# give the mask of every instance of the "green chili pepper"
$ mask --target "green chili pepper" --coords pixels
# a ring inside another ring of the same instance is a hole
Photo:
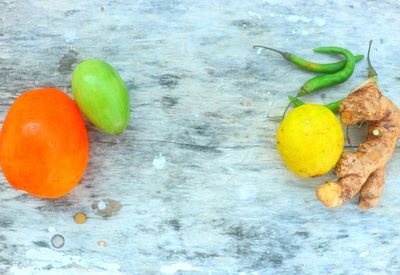
[[[338,62],[326,64],[315,63],[304,59],[294,54],[288,52],[284,52],[276,49],[259,45],[254,45],[253,48],[261,48],[273,51],[280,54],[284,59],[290,62],[300,68],[307,71],[319,73],[334,73],[339,71],[343,69],[346,65],[347,61],[343,60]],[[362,55],[357,55],[353,57],[355,58],[356,63],[363,59],[365,57]]]
[[[326,107],[331,110],[331,111],[335,113],[338,112],[341,102],[342,104],[343,99],[341,99],[324,105]],[[305,104],[304,102],[297,98],[292,96],[288,96],[289,100],[292,102],[295,107],[298,107]]]
[[[342,99],[344,98],[340,99],[336,101],[326,104],[324,105],[333,112],[335,113],[339,111],[339,108],[344,99]]]
[[[368,78],[372,78],[376,83],[378,81],[377,76],[377,74],[370,61],[370,51],[373,40],[370,40],[369,42],[369,46],[367,55],[368,71]]]
[[[300,97],[312,92],[316,90],[332,86],[342,83],[348,79],[352,74],[354,70],[355,66],[355,58],[353,54],[348,50],[343,48],[335,47],[320,47],[314,49],[315,52],[322,53],[333,53],[340,54],[345,56],[347,60],[345,67],[340,71],[332,74],[328,74],[314,77],[306,82],[301,88],[296,97]]]
[[[342,83],[348,79],[352,74],[354,70],[355,66],[355,58],[353,54],[348,50],[343,48],[335,47],[320,47],[314,49],[315,52],[322,53],[332,53],[344,55],[347,60],[345,67],[340,71],[332,74],[328,74],[317,76],[309,80],[300,88],[299,92],[295,96],[296,98],[304,96],[316,90],[336,85]],[[282,118],[284,117],[292,102],[289,102],[285,109],[283,113]]]
[[[298,107],[305,104],[305,103],[296,97],[292,96],[288,96],[288,97],[292,104],[296,107]]]

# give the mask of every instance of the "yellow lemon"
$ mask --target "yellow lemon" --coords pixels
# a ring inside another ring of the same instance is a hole
[[[278,150],[284,162],[290,171],[298,175],[304,177],[314,177],[322,175],[328,172],[336,164],[340,157],[344,146],[344,137],[342,127],[336,116],[328,109],[322,105],[314,104],[304,104],[288,113],[279,127],[276,140]]]

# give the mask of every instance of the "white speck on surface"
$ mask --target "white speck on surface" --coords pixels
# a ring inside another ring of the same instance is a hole
[[[286,20],[290,22],[298,22],[300,20],[300,16],[296,15],[290,15],[286,17]]]
[[[64,37],[66,42],[70,44],[71,43],[73,43],[76,39],[76,33],[74,32],[69,32],[65,33]]]
[[[302,35],[306,36],[310,33],[308,31],[305,30],[301,31],[301,33]]]
[[[256,52],[259,56],[262,52],[262,48],[258,48]]]
[[[117,263],[104,262],[104,259],[89,257],[91,258],[84,258],[80,256],[69,255],[47,248],[39,248],[37,249],[29,249],[25,254],[26,258],[30,264],[29,266],[18,266],[12,274],[83,274],[124,274],[120,272],[120,265]],[[102,270],[102,272],[96,273],[85,273],[90,266],[90,269],[95,271]],[[52,266],[51,272],[47,273],[49,262]],[[70,266],[77,269],[76,273],[72,272]],[[68,266],[68,273],[62,273]],[[83,273],[79,272],[81,269]]]
[[[108,271],[103,271],[97,270],[95,273],[86,269],[77,267],[70,267],[67,269],[59,268],[47,270],[46,268],[40,269],[42,268],[37,268],[33,266],[27,267],[20,267],[14,266],[10,268],[10,274],[17,275],[31,275],[35,274],[46,275],[70,275],[70,274],[89,275],[93,274],[100,275],[108,275],[111,273]],[[118,272],[114,272],[111,274],[122,274],[124,273]]]
[[[312,21],[312,19],[307,17],[303,15],[302,16],[296,15],[288,15],[286,18],[287,21],[296,23],[297,22],[302,21],[300,22],[308,23]]]
[[[274,17],[275,17],[275,13],[270,13],[269,16]]]
[[[250,16],[258,18],[260,21],[262,18],[262,16],[261,15],[257,13],[252,11],[248,11],[248,13]]]
[[[201,271],[201,269],[196,268],[192,266],[192,265],[188,263],[179,262],[174,264],[169,265],[161,266],[160,271],[161,273],[168,274],[174,274],[179,271]]]
[[[308,23],[312,21],[312,19],[305,16],[300,16],[300,20],[303,22]]]
[[[322,18],[318,17],[313,20],[316,25],[322,27],[320,26],[324,26],[326,24],[326,20]]]
[[[367,250],[368,251],[364,251],[359,254],[359,256],[360,258],[368,256],[370,252]]]
[[[161,170],[165,168],[166,164],[166,160],[164,156],[163,156],[161,152],[159,155],[158,155],[154,158],[152,163],[154,168],[158,170]]]
[[[29,249],[25,254],[28,259],[34,260],[36,266],[39,268],[45,267],[45,265],[47,265],[46,261],[51,261],[54,268],[55,267],[56,268],[61,267],[65,265],[71,264],[75,262],[79,262],[82,258],[79,256],[69,256],[63,255],[65,254],[61,252],[57,252],[51,249],[47,248],[40,248],[38,249]]]
[[[106,263],[102,262],[100,263],[99,261],[98,266],[107,270],[112,270],[116,271],[120,269],[120,265],[116,263]]]
[[[257,190],[253,188],[250,186],[242,185],[244,186],[240,186],[237,190],[239,199],[242,200],[252,200],[256,199],[257,195]]]
[[[56,233],[56,228],[52,226],[49,226],[48,228],[48,232],[53,234]]]
[[[105,201],[101,200],[102,201],[99,201],[97,205],[97,209],[101,211],[105,210],[107,207],[107,203]]]

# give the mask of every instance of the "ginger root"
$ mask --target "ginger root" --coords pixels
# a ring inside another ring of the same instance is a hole
[[[356,152],[344,152],[337,164],[335,172],[339,179],[336,181],[329,181],[321,185],[316,192],[318,199],[328,208],[340,206],[360,192],[359,207],[365,210],[375,206],[379,202],[384,183],[384,166],[393,154],[400,132],[400,111],[393,102],[386,97],[382,95],[374,79],[370,78],[353,90],[342,103],[339,110],[341,120],[344,125],[351,125],[360,122],[368,121],[368,136],[364,143],[360,144]]]

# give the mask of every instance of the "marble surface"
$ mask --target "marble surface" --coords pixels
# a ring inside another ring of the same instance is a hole
[[[154,0],[148,1],[0,0],[0,118],[2,122],[12,101],[25,90],[53,85],[70,93],[70,73],[80,60],[93,57],[106,60],[120,71],[130,91],[132,116],[128,129],[121,137],[103,135],[90,126],[90,165],[80,185],[68,196],[55,200],[37,199],[11,188],[2,175],[0,181],[0,274],[345,274],[400,274],[400,194],[399,175],[400,155],[397,151],[386,169],[386,184],[381,204],[368,212],[361,212],[354,200],[337,209],[326,210],[315,197],[314,188],[332,175],[310,180],[299,179],[285,169],[275,149],[274,140],[277,124],[267,119],[267,115],[278,115],[287,102],[286,97],[293,94],[311,76],[284,62],[278,55],[251,49],[254,44],[269,45],[320,61],[334,60],[329,57],[312,53],[311,48],[326,45],[344,46],[357,53],[366,53],[369,39],[375,39],[372,60],[380,76],[380,85],[384,93],[400,105],[400,6],[397,0],[375,1],[291,1],[287,0],[235,1]],[[326,103],[345,95],[366,78],[366,61],[358,63],[353,77],[344,84],[307,97],[307,101]],[[121,203],[121,209],[109,217],[102,217],[91,205],[108,198]],[[58,249],[51,247],[50,238],[57,233],[65,237],[65,245]],[[85,224],[75,224],[73,215],[82,210],[89,216]],[[362,130],[352,128],[352,140],[361,140]],[[104,240],[106,245],[100,246],[98,240]]]

